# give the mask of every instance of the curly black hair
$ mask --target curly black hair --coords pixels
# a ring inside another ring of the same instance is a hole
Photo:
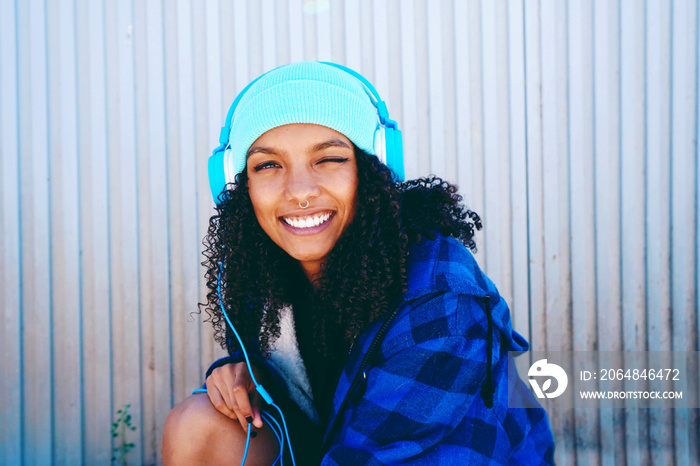
[[[220,196],[216,214],[210,220],[208,233],[203,242],[208,293],[206,303],[200,303],[200,308],[206,311],[215,330],[215,340],[231,352],[239,346],[230,336],[220,307],[218,285],[229,317],[245,341],[258,341],[263,354],[267,354],[279,334],[279,313],[282,308],[295,302],[299,295],[300,285],[310,296],[310,311],[313,318],[313,335],[317,351],[324,355],[340,341],[347,345],[366,327],[385,313],[390,305],[407,287],[406,262],[409,248],[423,237],[434,239],[437,234],[455,237],[472,250],[476,250],[473,236],[482,226],[479,216],[461,204],[462,198],[457,192],[457,187],[435,176],[399,183],[395,182],[392,172],[375,157],[355,148],[358,173],[357,206],[354,218],[329,255],[314,286],[310,286],[299,264],[266,235],[255,217],[248,190],[246,172],[240,173]]]

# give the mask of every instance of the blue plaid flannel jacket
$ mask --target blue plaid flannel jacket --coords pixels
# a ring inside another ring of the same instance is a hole
[[[323,447],[321,465],[496,465],[507,464],[528,465],[553,464],[554,443],[546,414],[536,401],[514,369],[509,351],[521,352],[529,349],[526,340],[513,330],[508,307],[489,278],[484,275],[470,252],[455,239],[439,236],[434,240],[423,240],[412,248],[408,261],[408,289],[402,300],[388,316],[373,325],[355,341],[337,386]],[[207,372],[207,376],[216,367],[239,359],[233,355],[215,362]],[[266,363],[258,354],[252,356],[260,364]]]
[[[455,239],[438,236],[434,241],[424,240],[411,250],[408,266],[408,290],[394,315],[374,325],[356,340],[337,387],[324,447],[323,465],[379,465],[383,464],[420,465],[553,464],[554,444],[544,409],[512,407],[525,405],[517,399],[526,398],[529,406],[538,406],[532,395],[508,363],[509,351],[527,351],[528,343],[512,329],[508,307],[491,281],[483,274],[470,252]],[[372,346],[376,336],[384,339]]]

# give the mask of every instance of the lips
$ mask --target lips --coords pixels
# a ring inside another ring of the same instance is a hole
[[[324,224],[332,217],[333,213],[331,212],[326,212],[306,216],[280,217],[285,223],[295,228],[300,229],[305,229],[317,227]]]

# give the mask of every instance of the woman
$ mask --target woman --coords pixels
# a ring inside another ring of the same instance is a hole
[[[285,456],[290,457],[289,443],[280,433],[283,422],[260,393],[241,354],[244,347],[250,353],[252,372],[283,411],[297,464],[412,464],[553,463],[553,441],[544,410],[515,408],[534,401],[509,364],[508,351],[526,351],[527,342],[512,330],[507,306],[490,280],[481,272],[468,249],[474,249],[473,230],[482,228],[478,215],[464,208],[455,187],[435,177],[397,184],[395,172],[402,173],[395,154],[385,156],[394,172],[374,155],[387,150],[381,142],[396,137],[390,126],[384,136],[375,135],[379,121],[391,125],[382,103],[371,97],[372,88],[352,72],[327,63],[305,62],[280,67],[254,81],[235,101],[224,132],[226,179],[205,241],[208,293],[206,305],[219,341],[232,356],[216,362],[206,374],[206,393],[193,394],[170,413],[164,430],[163,455],[166,464],[240,464],[249,441],[246,464],[273,464],[284,441]],[[242,340],[227,326],[226,317],[232,321]],[[212,180],[214,195],[221,191]]]

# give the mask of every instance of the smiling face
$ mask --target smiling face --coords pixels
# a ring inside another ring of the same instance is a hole
[[[300,263],[310,281],[318,273],[322,264],[354,217],[358,182],[356,161],[352,142],[339,132],[326,127],[310,124],[292,124],[275,128],[266,132],[253,143],[248,151],[247,170],[249,193],[258,222],[269,237],[280,247]]]

